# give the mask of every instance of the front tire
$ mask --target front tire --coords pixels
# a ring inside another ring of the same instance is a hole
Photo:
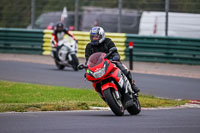
[[[76,55],[74,54],[70,55],[72,56],[72,63],[71,63],[73,70],[78,71],[79,60],[78,59]]]
[[[60,65],[56,59],[55,62],[55,63],[57,67],[59,70],[62,70],[66,67],[64,65]]]
[[[117,99],[116,97],[115,90],[110,88],[105,90],[104,89],[103,93],[105,97],[105,100],[111,109],[113,113],[117,116],[123,116],[124,114],[124,108],[122,104],[121,100]]]
[[[139,114],[141,110],[141,106],[139,101],[137,97],[137,95],[136,97],[133,93],[133,100],[134,104],[131,106],[127,108],[127,111],[130,113],[128,114],[135,115]]]

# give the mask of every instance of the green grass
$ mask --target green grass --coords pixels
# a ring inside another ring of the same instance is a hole
[[[75,110],[86,110],[90,109],[90,106],[105,107],[107,106],[94,90],[84,89],[79,89],[64,87],[60,87],[44,85],[31,84],[27,83],[20,83],[4,81],[0,81],[0,112],[13,111],[21,112],[32,111],[52,111]],[[162,99],[151,96],[144,95],[140,95],[139,99],[141,103],[142,107],[163,107],[176,106],[184,104],[188,101],[185,100],[181,100],[181,101],[176,100],[172,100]]]

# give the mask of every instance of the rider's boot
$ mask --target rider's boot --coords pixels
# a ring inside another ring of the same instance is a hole
[[[132,81],[132,76],[129,70],[127,77],[130,82],[132,90],[136,93],[137,93],[141,90],[135,85],[135,81],[133,79]]]
[[[136,93],[140,92],[140,89],[134,84],[136,83],[132,83],[131,86],[134,92]]]

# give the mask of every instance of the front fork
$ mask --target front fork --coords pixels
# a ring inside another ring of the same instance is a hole
[[[72,54],[76,55],[76,52],[74,51],[70,51],[68,54],[68,60],[71,62],[73,60],[71,55],[74,55]]]
[[[55,60],[60,61],[58,57],[56,48],[52,48],[51,53],[51,55]]]

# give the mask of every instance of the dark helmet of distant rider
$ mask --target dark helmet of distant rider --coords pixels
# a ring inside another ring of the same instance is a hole
[[[60,22],[56,24],[56,28],[55,31],[58,32],[58,33],[63,31],[64,29],[64,24]]]
[[[94,45],[98,45],[102,43],[105,39],[105,33],[103,28],[98,26],[93,27],[90,31],[90,39],[92,44]]]

